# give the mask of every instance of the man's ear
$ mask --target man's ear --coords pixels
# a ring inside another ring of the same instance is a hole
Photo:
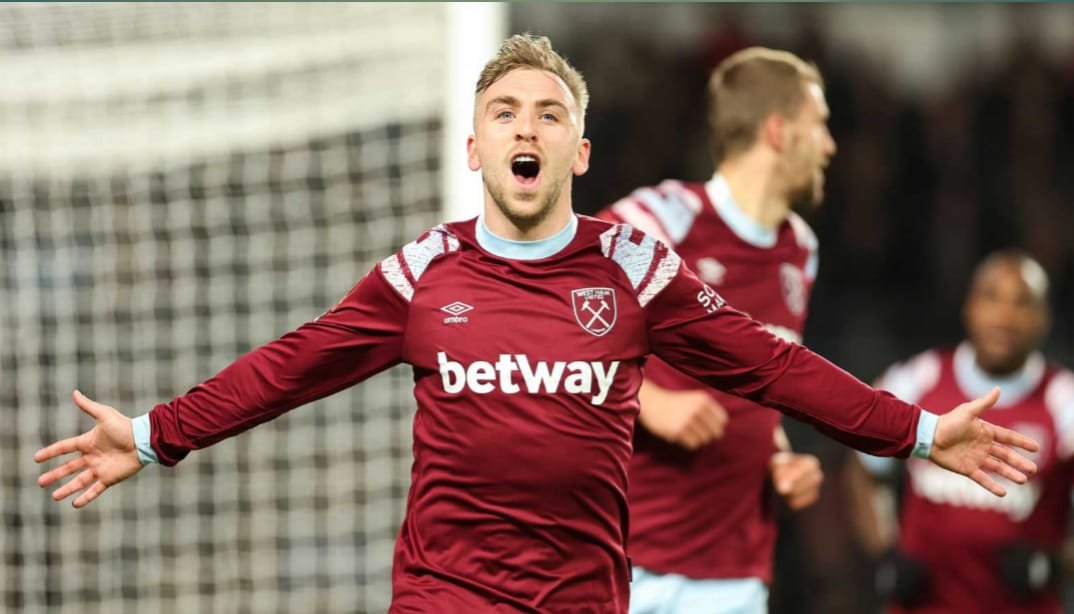
[[[469,135],[466,143],[468,159],[468,166],[471,171],[476,171],[480,170],[481,166],[476,147],[476,137],[473,135]]]
[[[573,173],[577,176],[583,175],[588,171],[589,165],[589,160],[591,152],[591,141],[583,137],[580,141],[575,161],[572,166]]]
[[[786,125],[783,116],[776,114],[771,114],[764,119],[761,126],[761,134],[760,136],[767,145],[777,152],[781,152],[784,150],[785,138],[784,129]]]

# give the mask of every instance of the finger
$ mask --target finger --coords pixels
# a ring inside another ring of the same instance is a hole
[[[682,443],[683,447],[690,451],[695,451],[700,448],[703,444],[702,440],[697,436],[693,434],[689,434],[683,436]]]
[[[790,463],[778,465],[773,472],[773,477],[776,489],[781,495],[792,495],[800,485],[802,476]]]
[[[674,441],[683,447],[689,450],[695,450],[700,444],[700,436],[692,426],[688,424],[681,429]]]
[[[790,509],[795,511],[803,509],[815,503],[819,497],[819,488],[797,493],[789,498],[787,504]]]
[[[59,467],[51,470],[39,476],[38,481],[39,486],[44,487],[48,486],[60,479],[68,476],[86,467],[86,460],[84,456],[79,456],[66,462]]]
[[[1039,443],[1032,439],[1012,430],[989,423],[992,428],[994,441],[1009,446],[1013,446],[1031,452],[1036,452],[1039,448]]]
[[[720,424],[721,428],[725,427],[729,420],[729,415],[727,411],[721,405],[717,404],[714,407],[715,410],[714,414]]]
[[[102,419],[106,413],[107,407],[90,399],[76,389],[72,395],[74,401],[79,408],[96,420]]]
[[[780,480],[790,483],[792,488],[797,488],[801,486],[807,486],[818,481],[822,475],[818,459],[810,455],[803,455],[785,452],[773,455],[774,469]]]
[[[787,477],[788,468],[793,458],[793,454],[789,452],[777,452],[771,456],[769,463],[769,467],[773,484],[777,492],[784,496],[789,493],[791,489],[791,484]]]
[[[801,509],[810,505],[816,501],[819,497],[820,487],[823,480],[823,473],[818,469],[803,472],[799,475],[798,479],[794,481],[789,492],[785,496],[789,507],[793,510]]]
[[[824,479],[824,474],[820,467],[819,460],[813,459],[808,465],[808,470],[800,481],[804,490],[811,491],[818,490]]]
[[[721,437],[723,432],[722,426],[717,418],[706,408],[695,416],[694,425],[703,436],[707,442]]]
[[[811,455],[796,454],[792,453],[791,461],[788,465],[791,472],[798,480],[805,478],[812,478],[821,473],[821,469],[819,459]]]
[[[973,417],[978,417],[993,406],[998,401],[1000,394],[1000,388],[994,387],[988,393],[978,398],[963,404],[964,411],[968,411]]]
[[[52,493],[52,498],[56,501],[63,500],[75,492],[84,488],[91,484],[97,478],[91,469],[85,469],[77,476],[62,486]]]
[[[1037,471],[1037,466],[1033,461],[1023,456],[1014,450],[998,443],[993,443],[990,449],[989,454],[1017,470],[1027,475],[1034,475]]]
[[[1014,468],[994,457],[987,457],[981,465],[982,468],[992,473],[997,474],[1013,482],[1020,484],[1024,484],[1027,480],[1027,476]]]
[[[54,443],[35,452],[34,457],[35,462],[41,463],[61,455],[67,454],[78,450],[77,444],[80,436],[75,436]]]
[[[978,468],[969,475],[969,477],[981,486],[998,497],[1002,497],[1006,495],[1006,490],[986,473],[983,469]]]
[[[728,418],[728,412],[722,405],[713,399],[710,398],[709,412],[721,426],[726,425]]]
[[[703,446],[709,443],[718,437],[718,433],[714,433],[709,427],[709,425],[696,417],[686,428],[693,434],[697,447]]]
[[[727,419],[726,414],[719,405],[713,404],[704,408],[700,415],[700,420],[704,423],[706,431],[710,433],[713,438],[719,438],[723,435]]]
[[[818,491],[820,486],[823,481],[823,472],[817,467],[810,465],[800,469],[791,483],[790,492],[796,496],[805,493],[813,493]]]
[[[76,508],[81,508],[93,501],[108,488],[102,481],[98,480],[88,489],[77,498],[74,500],[73,505]]]
[[[773,469],[778,466],[789,464],[795,457],[795,453],[784,450],[781,450],[774,452],[770,458],[769,462]]]

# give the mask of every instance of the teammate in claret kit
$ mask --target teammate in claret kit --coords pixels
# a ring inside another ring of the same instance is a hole
[[[946,407],[998,386],[1003,394],[989,417],[993,422],[1031,435],[1042,447],[1033,457],[1040,471],[1024,485],[1011,485],[1007,498],[980,496],[980,489],[961,477],[915,460],[907,461],[895,550],[885,558],[879,575],[896,612],[934,613],[949,612],[1043,613],[1056,614],[1062,611],[1059,590],[1060,551],[1067,537],[1074,477],[1074,374],[1046,360],[1037,349],[1048,329],[1048,281],[1042,266],[1022,252],[1009,250],[990,255],[977,269],[963,309],[967,340],[956,347],[929,351],[888,369],[877,386],[929,407]],[[896,528],[885,524],[885,518],[896,519],[892,509],[863,514],[862,535],[875,552],[891,545]],[[848,480],[863,510],[870,511],[876,485],[860,473]],[[894,477],[891,460],[862,456],[862,465],[877,477]]]
[[[75,451],[79,455],[40,476],[41,486],[78,474],[52,494],[58,501],[80,491],[73,504],[80,508],[153,461],[172,466],[194,450],[239,433],[295,407],[346,388],[402,361],[414,367],[416,406],[412,483],[394,560],[392,612],[627,612],[630,574],[627,553],[627,472],[642,364],[650,353],[709,385],[726,389],[810,422],[847,444],[876,455],[917,455],[970,477],[995,494],[1005,493],[990,472],[1021,483],[1036,467],[1012,449],[1037,450],[1031,439],[977,417],[997,400],[995,391],[940,416],[869,387],[799,345],[782,340],[724,302],[660,242],[633,228],[573,214],[570,181],[587,170],[591,145],[581,135],[588,96],[583,78],[541,38],[520,34],[507,40],[481,73],[475,97],[474,134],[467,141],[470,168],[481,171],[485,187],[483,215],[475,219],[438,226],[375,266],[332,310],[242,357],[205,382],[133,420],[76,392],[75,403],[97,420],[95,428],[37,451],[37,462]]]
[[[629,476],[630,554],[634,565],[631,602],[632,614],[744,612],[766,612],[776,536],[776,511],[771,492],[778,492],[794,510],[815,502],[823,477],[816,457],[790,452],[777,412],[749,400],[706,387],[657,358],[647,362]],[[817,237],[791,207],[816,207],[823,198],[824,170],[837,148],[827,127],[828,111],[819,70],[789,52],[750,47],[727,58],[714,70],[709,83],[709,118],[716,172],[706,184],[666,181],[657,186],[641,188],[598,214],[600,218],[627,223],[670,245],[699,276],[732,304],[783,338],[800,343],[810,291],[817,273]]]

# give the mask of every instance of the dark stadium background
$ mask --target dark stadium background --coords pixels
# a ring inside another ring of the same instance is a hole
[[[985,253],[1004,246],[1022,246],[1037,256],[1052,277],[1054,324],[1046,349],[1051,358],[1074,367],[1074,52],[1069,39],[1058,44],[1048,31],[1074,32],[1074,14],[1056,6],[904,5],[522,5],[512,6],[510,30],[545,33],[586,76],[592,93],[586,128],[594,147],[590,172],[575,182],[574,199],[578,211],[590,213],[638,188],[669,178],[705,180],[710,174],[703,92],[710,68],[735,50],[755,44],[788,49],[819,65],[826,81],[832,132],[839,149],[827,172],[825,204],[806,216],[820,239],[820,270],[805,335],[806,344],[867,381],[888,365],[927,348],[960,341],[960,303],[972,267]],[[772,613],[858,613],[875,608],[870,567],[848,534],[849,518],[839,492],[840,470],[847,450],[798,423],[786,424],[795,447],[821,456],[828,477],[821,502],[795,519],[785,519]],[[921,66],[921,42],[934,45],[922,83],[915,83],[913,69]]]

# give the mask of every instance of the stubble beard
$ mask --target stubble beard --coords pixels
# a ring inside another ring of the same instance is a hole
[[[824,194],[823,176],[811,175],[809,180],[792,190],[789,196],[789,200],[792,210],[802,212],[809,212],[818,209],[823,202]]]
[[[554,182],[550,187],[547,194],[536,211],[529,214],[512,209],[502,185],[494,185],[485,179],[485,186],[499,210],[510,223],[518,229],[524,232],[536,227],[546,220],[552,212],[558,200],[566,182],[562,181]],[[532,194],[533,199],[539,198],[540,194]],[[523,196],[530,196],[528,193]]]

